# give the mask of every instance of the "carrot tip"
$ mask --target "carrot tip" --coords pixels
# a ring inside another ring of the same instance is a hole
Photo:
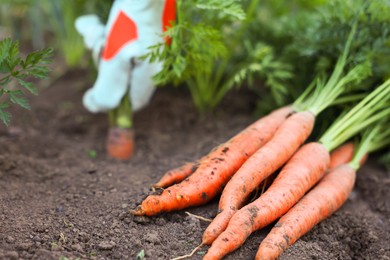
[[[134,150],[134,132],[132,128],[127,128],[111,127],[108,132],[106,147],[108,155],[113,158],[121,160],[128,160],[132,157]]]
[[[135,216],[143,216],[145,215],[145,211],[143,210],[141,206],[138,206],[134,209],[129,211],[129,213]]]

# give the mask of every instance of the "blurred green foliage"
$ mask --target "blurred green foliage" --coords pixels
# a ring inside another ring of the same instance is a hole
[[[158,45],[151,48],[150,59],[164,61],[164,70],[156,76],[157,83],[183,85],[190,89],[195,105],[202,111],[213,110],[228,92],[237,87],[248,86],[258,98],[258,112],[265,113],[276,107],[293,101],[309,84],[317,74],[330,72],[340,54],[352,25],[355,20],[359,21],[358,35],[352,47],[353,57],[352,65],[368,58],[373,64],[373,78],[366,86],[371,86],[390,75],[390,68],[387,57],[390,53],[389,43],[390,21],[390,5],[388,0],[367,1],[363,0],[195,0],[191,1],[177,0],[177,19],[173,27],[165,33],[172,38],[172,45]],[[74,21],[79,15],[95,13],[105,22],[113,1],[109,0],[88,1],[84,0],[3,0],[0,9],[0,31],[20,40],[22,44],[29,43],[35,48],[50,46],[62,55],[69,66],[79,66],[87,63],[80,62],[85,50],[82,40],[74,28]]]
[[[75,30],[74,23],[75,19],[80,15],[94,13],[100,16],[104,22],[107,17],[113,0],[100,0],[96,1],[78,0],[2,0],[0,7],[0,29],[3,35],[7,35],[20,42],[24,46],[30,46],[34,49],[50,46],[54,48],[56,52],[62,56],[69,67],[76,67],[80,65],[80,61],[85,52],[85,48],[82,39]]]
[[[162,71],[156,75],[155,80],[160,84],[172,83],[176,85],[185,84],[190,89],[195,105],[201,113],[210,112],[218,105],[226,94],[234,88],[244,85],[255,86],[254,78],[262,79],[273,95],[273,101],[280,105],[284,103],[287,90],[284,85],[285,81],[292,77],[290,65],[280,62],[275,54],[273,46],[267,44],[260,39],[252,36],[252,29],[260,30],[256,25],[257,13],[262,5],[262,1],[256,0],[245,1],[231,0],[214,0],[210,1],[202,0],[187,1],[183,0],[177,0],[177,20],[165,34],[172,39],[171,45],[161,44],[153,46],[148,57],[153,61],[162,61],[164,65]]]
[[[43,49],[29,53],[25,58],[20,57],[19,46],[18,42],[14,41],[9,38],[6,38],[0,41],[0,119],[5,125],[9,125],[11,114],[6,110],[13,104],[15,104],[26,109],[30,109],[30,105],[25,97],[24,89],[33,94],[37,94],[37,91],[34,85],[31,81],[32,78],[42,79],[47,77],[49,70],[47,66],[51,61],[52,49]]]

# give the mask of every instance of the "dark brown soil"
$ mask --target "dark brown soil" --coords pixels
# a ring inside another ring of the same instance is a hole
[[[135,118],[137,149],[131,162],[118,162],[106,157],[104,148],[107,126],[106,115],[92,115],[85,111],[81,104],[82,93],[90,83],[81,72],[66,75],[40,92],[39,96],[31,98],[32,111],[14,109],[12,123],[8,129],[0,125],[0,259],[134,259],[144,249],[146,259],[168,259],[188,253],[200,243],[202,233],[208,224],[188,215],[183,211],[158,216],[152,218],[131,216],[128,211],[136,206],[150,191],[149,186],[156,181],[163,172],[185,162],[199,158],[220,142],[226,140],[252,121],[250,99],[246,93],[235,93],[224,102],[215,115],[200,119],[187,92],[181,89],[164,88],[158,90],[149,107],[138,113]],[[333,216],[319,225],[290,248],[280,259],[286,260],[333,259],[390,259],[390,175],[372,158],[358,174],[356,188],[347,203]],[[270,228],[266,228],[250,237],[243,247],[225,259],[253,259],[259,244]],[[205,206],[189,209],[191,213],[211,218],[216,214],[217,200]],[[192,259],[200,259],[207,249],[203,246]]]

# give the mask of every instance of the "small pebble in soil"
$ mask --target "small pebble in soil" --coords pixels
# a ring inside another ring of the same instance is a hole
[[[156,225],[162,226],[166,225],[167,221],[163,218],[159,218],[155,220]]]
[[[98,248],[101,250],[112,250],[115,246],[116,245],[115,242],[111,241],[110,242],[106,241],[102,241],[104,242],[99,243]]]
[[[83,242],[87,242],[89,241],[89,237],[87,233],[83,231],[82,231],[78,234],[79,236],[79,241]]]
[[[9,236],[6,237],[6,242],[10,244],[12,244],[16,241],[15,240],[13,237]]]
[[[131,213],[125,212],[127,211],[123,211],[119,213],[118,216],[119,220],[122,220],[131,215],[129,214]]]
[[[26,243],[21,243],[16,246],[17,249],[20,250],[27,251],[31,248],[32,244],[33,243],[29,243],[30,242]]]
[[[71,246],[72,250],[74,250],[79,252],[83,252],[84,251],[82,246],[79,244],[75,244]]]
[[[114,259],[123,259],[123,258],[120,252],[117,251],[113,253],[112,256]]]
[[[140,224],[149,224],[151,222],[151,218],[144,216],[135,216],[134,219],[133,219],[135,223]]]
[[[15,260],[19,259],[19,255],[18,252],[14,251],[9,251],[11,252],[7,252],[5,255],[5,259]]]
[[[150,230],[150,232],[149,230],[147,234],[146,232],[144,239],[145,237],[145,241],[150,243],[153,244],[160,244],[160,239],[157,231]]]

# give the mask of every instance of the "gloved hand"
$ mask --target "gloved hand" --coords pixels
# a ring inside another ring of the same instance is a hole
[[[94,86],[87,91],[83,98],[83,105],[91,112],[103,112],[116,108],[124,95],[128,92],[133,111],[143,108],[149,101],[155,89],[152,77],[162,69],[162,64],[157,62],[152,63],[136,58],[147,53],[149,47],[163,41],[162,34],[170,23],[175,17],[175,0],[115,0],[110,11],[108,22],[105,27],[95,15],[82,16],[76,20],[75,26],[79,33],[84,37],[84,41],[87,47],[92,50],[93,56],[98,65],[98,76]]]

